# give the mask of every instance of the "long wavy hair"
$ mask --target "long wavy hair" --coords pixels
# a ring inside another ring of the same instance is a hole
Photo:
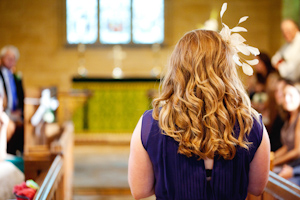
[[[194,30],[185,34],[176,45],[174,50],[170,58],[167,71],[162,82],[160,96],[153,101],[153,118],[159,121],[159,124],[164,134],[171,137],[179,143],[178,152],[189,157],[196,155],[199,159],[212,158],[216,155],[222,156],[225,159],[233,159],[236,153],[237,145],[248,150],[250,144],[246,138],[246,134],[249,134],[253,124],[253,116],[257,117],[258,115],[255,110],[251,108],[251,104],[248,96],[238,76],[236,68],[232,58],[232,50],[229,45],[225,42],[217,32],[205,30]],[[234,132],[234,126],[237,121],[240,131],[238,137]]]

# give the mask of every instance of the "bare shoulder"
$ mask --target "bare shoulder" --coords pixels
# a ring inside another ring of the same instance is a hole
[[[249,177],[249,181],[248,192],[255,195],[260,195],[263,191],[267,183],[269,174],[270,164],[270,143],[268,134],[265,127],[264,126],[262,140],[259,147],[258,148],[251,163],[250,164]]]
[[[141,137],[142,121],[143,117],[141,117],[132,135],[130,147],[130,152],[128,168],[128,181],[130,186],[131,192],[135,199],[145,198],[154,194],[154,174],[151,161],[147,152],[144,148],[142,144]]]

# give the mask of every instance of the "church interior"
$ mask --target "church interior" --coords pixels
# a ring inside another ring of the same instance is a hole
[[[111,200],[132,199],[127,179],[128,162],[131,135],[140,117],[147,109],[151,109],[151,100],[157,96],[160,80],[176,43],[186,32],[203,27],[208,20],[217,20],[217,31],[222,28],[219,13],[224,2],[219,0],[163,0],[163,41],[138,44],[131,39],[129,43],[105,43],[99,36],[100,21],[96,23],[97,34],[94,42],[71,41],[68,37],[68,5],[75,2],[70,0],[32,1],[0,0],[0,48],[10,44],[17,47],[20,55],[13,72],[22,79],[24,94],[24,149],[21,153],[23,167],[23,180],[33,180],[40,186],[33,199],[97,200],[104,199]],[[271,58],[285,42],[280,25],[283,19],[291,18],[300,24],[300,4],[298,0],[227,0],[228,8],[222,19],[229,27],[234,27],[242,16],[250,16],[241,26],[246,27],[248,32],[242,34],[246,38],[249,45],[256,47]],[[300,189],[297,185],[281,180],[276,174],[270,176],[266,192],[260,197],[248,196],[247,199],[280,199],[280,195],[300,198]],[[244,73],[239,73],[247,91],[251,80]],[[85,4],[96,2],[97,18],[101,15],[99,9],[102,0],[89,0]],[[38,111],[49,114],[41,116]],[[155,199],[155,195],[145,199]],[[238,67],[238,73],[243,70]],[[275,191],[281,191],[279,196]],[[0,168],[2,163],[0,155]],[[288,191],[282,189],[289,187]],[[128,34],[133,38],[133,33]],[[5,192],[0,189],[0,194]]]

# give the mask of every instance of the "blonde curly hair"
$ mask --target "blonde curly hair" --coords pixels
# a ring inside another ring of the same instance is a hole
[[[202,30],[194,30],[187,33],[179,40],[170,58],[167,72],[162,82],[160,96],[153,101],[153,118],[159,121],[159,124],[164,134],[171,137],[179,143],[178,152],[189,157],[196,155],[199,159],[212,158],[216,155],[222,156],[225,159],[233,159],[236,153],[236,146],[248,149],[249,143],[246,138],[246,134],[249,134],[253,124],[253,116],[257,118],[258,114],[251,106],[249,98],[238,76],[236,68],[232,59],[232,50],[228,44],[221,38],[220,34],[214,31]],[[234,126],[237,120],[240,130],[238,138],[234,133]]]

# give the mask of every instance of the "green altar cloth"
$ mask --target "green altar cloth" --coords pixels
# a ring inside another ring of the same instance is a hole
[[[76,110],[73,116],[73,120],[75,127],[75,133],[132,133],[140,117],[146,110],[151,108],[152,95],[157,94],[159,86],[159,79],[142,78],[138,79],[136,78],[116,79],[94,78],[73,78],[73,89],[88,90],[93,94],[88,99],[84,106]]]

